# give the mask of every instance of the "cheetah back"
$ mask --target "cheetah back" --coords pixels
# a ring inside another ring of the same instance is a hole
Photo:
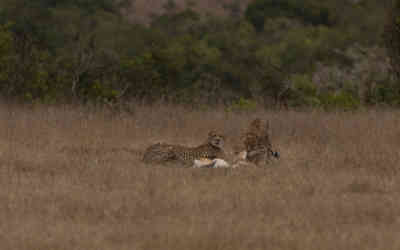
[[[158,144],[154,144],[147,148],[144,154],[143,158],[143,162],[148,163],[162,163],[168,161],[169,161],[175,158],[174,149],[174,145],[167,144],[161,143],[156,143]]]
[[[205,145],[201,145],[197,147],[192,147],[176,146],[174,149],[176,157],[179,161],[187,163],[192,164],[195,159],[205,158],[212,159],[218,158],[222,158],[224,154],[222,149],[211,146],[213,145],[206,144]]]

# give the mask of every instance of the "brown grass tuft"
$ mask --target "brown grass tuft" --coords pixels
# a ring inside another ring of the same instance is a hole
[[[258,111],[251,114],[229,114],[218,110],[197,112],[169,106],[151,107],[137,107],[134,112],[116,115],[109,112],[90,110],[80,107],[24,107],[2,104],[0,110],[0,239],[1,249],[173,249],[333,249],[400,249],[400,213],[399,154],[400,142],[400,111],[360,111],[355,113],[291,112]],[[194,145],[203,142],[210,128],[223,130],[229,139],[228,150],[240,139],[239,134],[252,118],[259,117],[270,120],[272,144],[281,152],[281,159],[265,168],[219,169],[191,169],[147,167],[140,162],[141,153],[146,146],[157,141]]]

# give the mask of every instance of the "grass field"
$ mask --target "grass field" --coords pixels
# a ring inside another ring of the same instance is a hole
[[[0,249],[48,250],[71,249],[91,250],[156,249],[168,250],[299,249],[313,250],[378,249],[400,249],[400,165],[400,111],[362,111],[342,113],[276,111],[259,111],[248,114],[228,114],[218,110],[201,112],[187,111],[178,107],[162,106],[153,108],[139,107],[132,113],[115,114],[105,111],[92,111],[79,107],[23,107],[16,105],[0,104]],[[161,141],[191,145],[202,143],[210,129],[223,130],[228,139],[227,152],[238,142],[240,133],[254,116],[269,119],[271,123],[271,141],[281,154],[281,159],[266,168],[214,169],[193,169],[149,167],[142,164],[140,158],[144,148],[154,142]]]

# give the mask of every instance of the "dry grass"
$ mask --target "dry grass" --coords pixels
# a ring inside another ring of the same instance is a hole
[[[400,184],[399,179],[400,111],[370,111],[351,113],[256,112],[252,114],[226,114],[220,111],[191,112],[175,107],[162,107],[156,108],[140,107],[132,114],[113,115],[107,112],[91,112],[81,108],[24,107],[2,104],[0,108],[0,249],[52,250],[129,249],[195,250],[226,249],[385,249],[400,249]],[[271,120],[273,144],[281,151],[281,160],[266,168],[216,169],[193,169],[146,167],[140,161],[140,153],[144,147],[157,140],[188,144],[196,144],[202,142],[210,128],[222,129],[230,139],[227,146],[233,146],[241,130],[255,115]]]

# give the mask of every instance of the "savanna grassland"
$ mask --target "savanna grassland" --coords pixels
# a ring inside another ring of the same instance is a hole
[[[2,104],[0,110],[0,249],[52,250],[65,249],[164,249],[178,250],[243,249],[400,249],[400,185],[399,181],[400,111],[365,111],[332,113],[316,112],[269,111],[235,114],[216,109],[212,111],[192,111],[170,106],[149,107],[139,106],[129,113],[116,113],[69,106],[61,107],[37,106],[31,107]],[[281,159],[265,168],[215,169],[188,169],[144,166],[139,159],[144,148],[154,142],[163,141],[192,145],[201,143],[212,128],[223,130],[227,137],[226,150],[230,151],[238,141],[240,133],[254,116],[270,120],[272,144],[281,152]]]

